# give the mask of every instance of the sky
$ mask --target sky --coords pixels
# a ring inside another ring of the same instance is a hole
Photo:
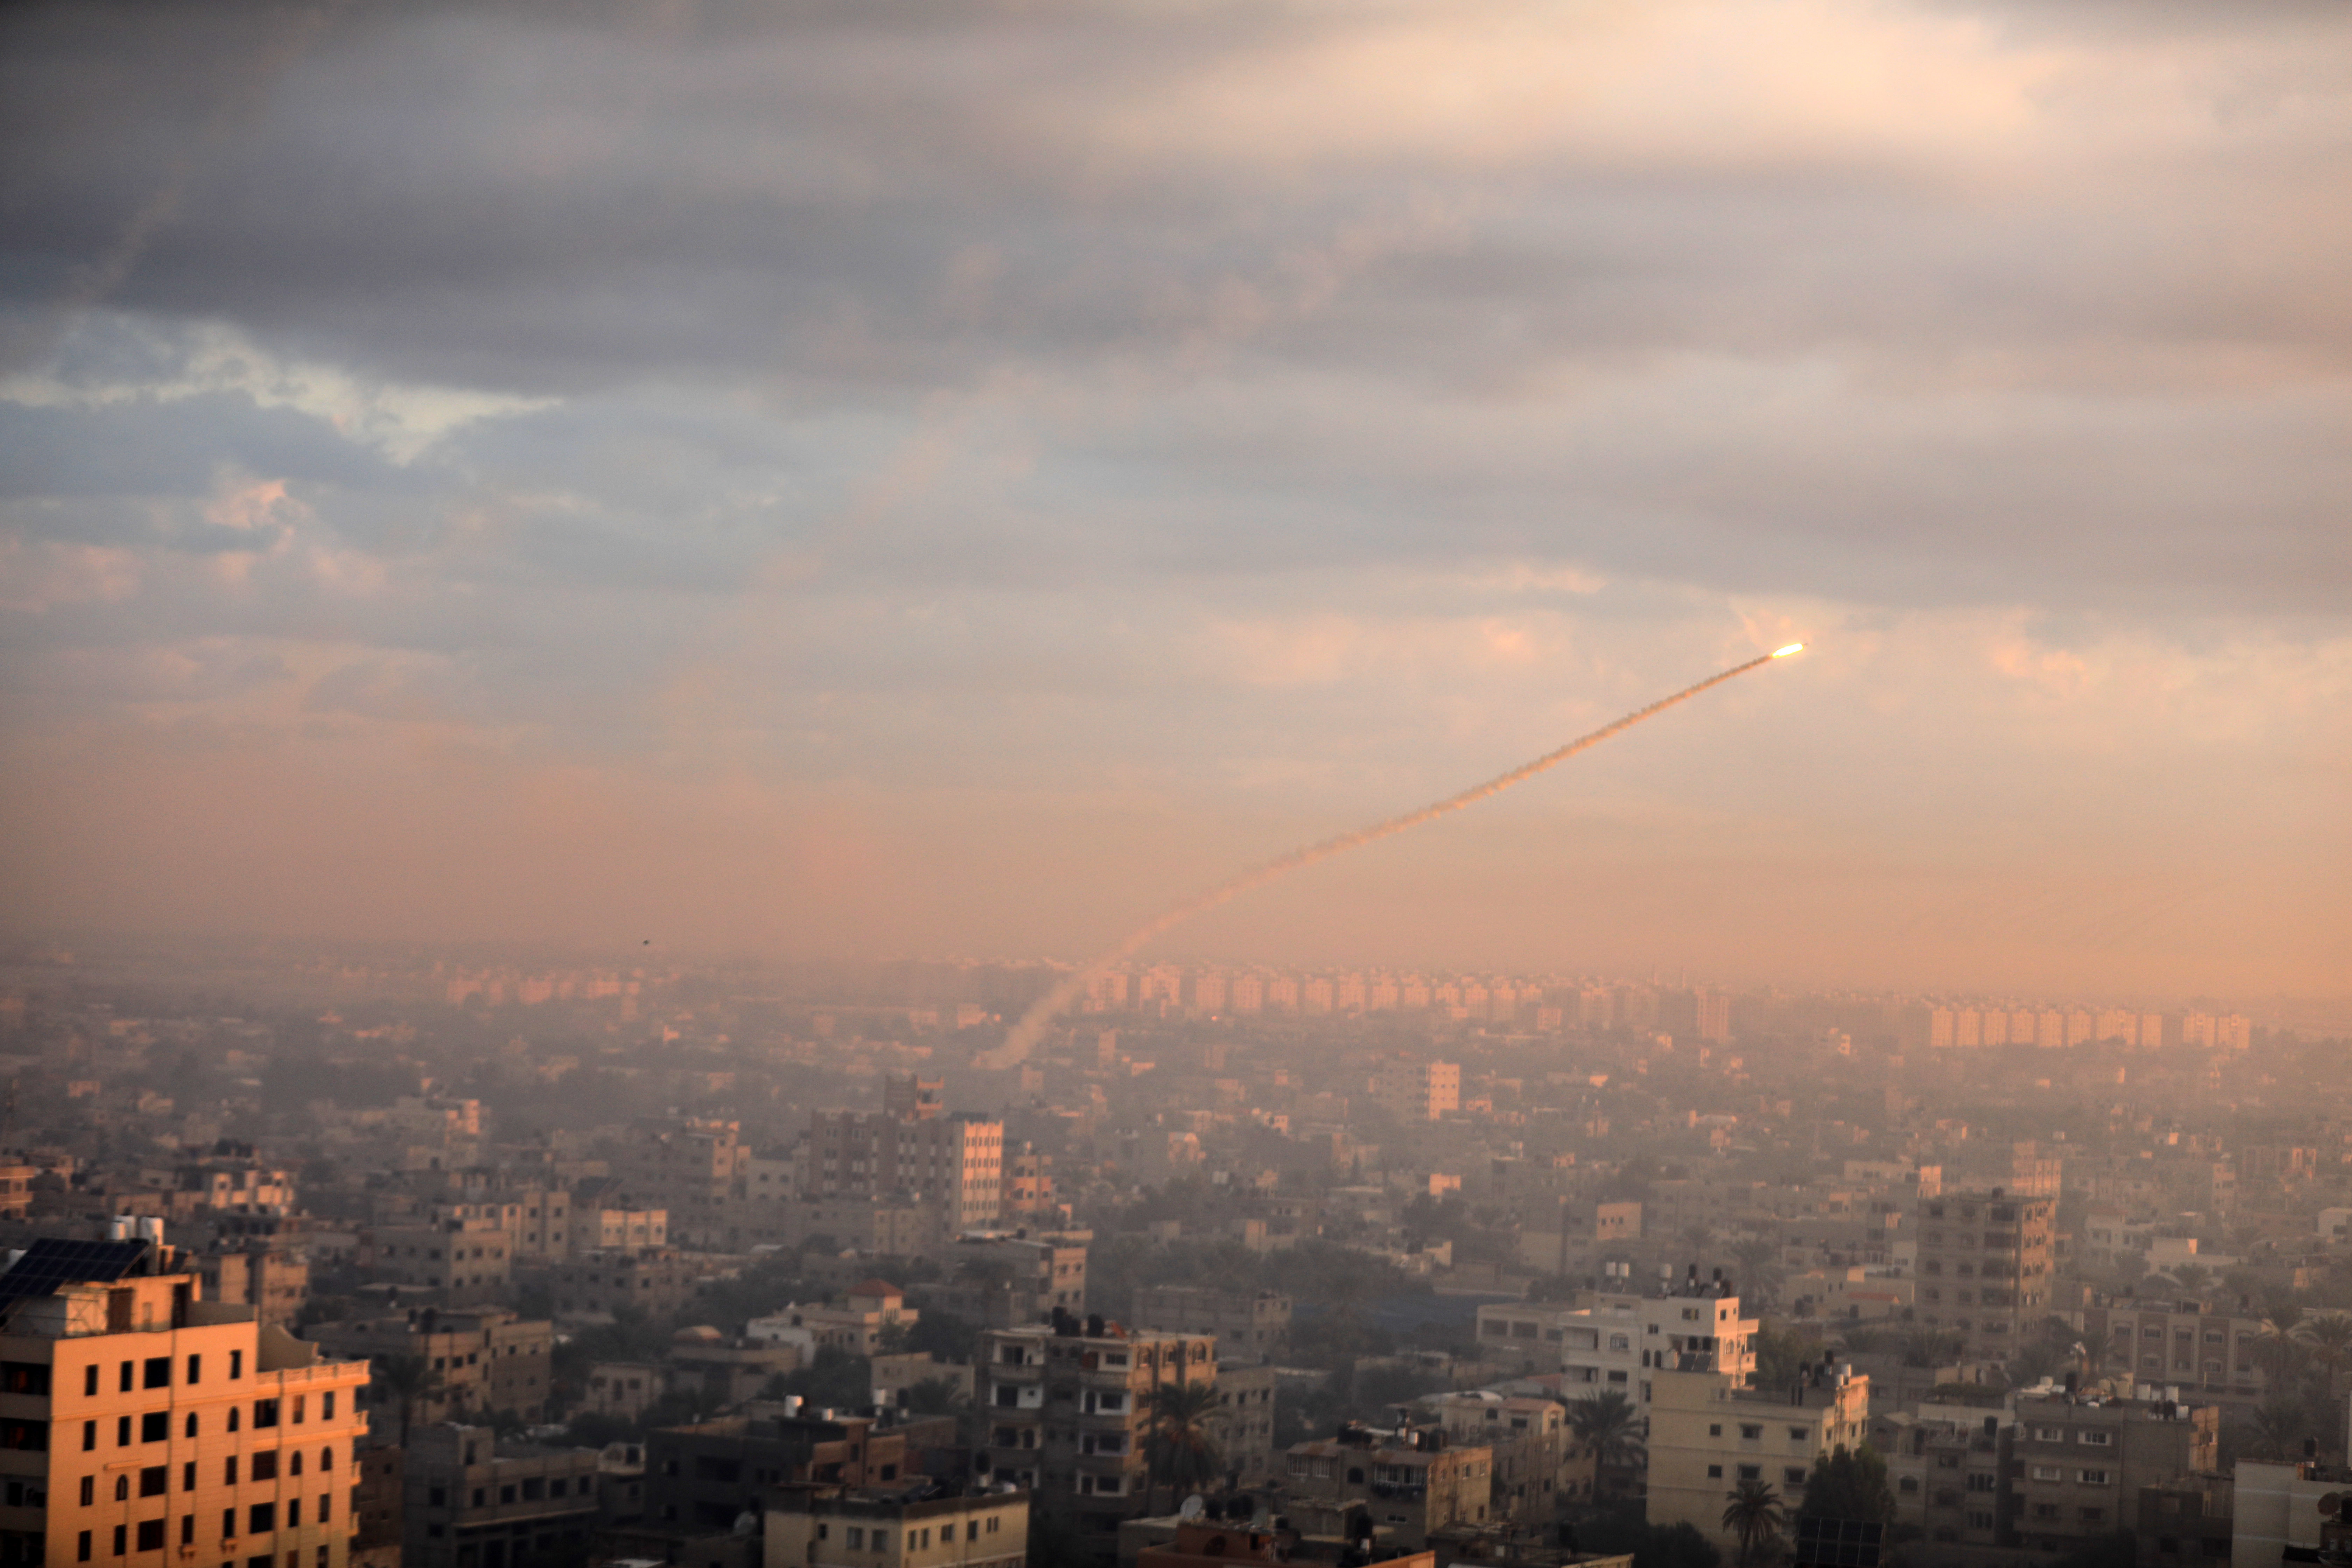
[[[1799,637],[1812,645],[1469,812],[1303,873],[1171,933],[1147,956],[1267,963],[1440,965],[2137,1000],[2352,993],[2352,9],[2336,1],[1203,0],[349,4],[16,5],[0,16],[0,877],[9,929],[568,942],[584,950],[1078,958],[1248,862],[1452,793],[1726,666]]]

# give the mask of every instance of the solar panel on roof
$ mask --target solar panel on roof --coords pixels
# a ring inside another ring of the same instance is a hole
[[[143,1240],[96,1241],[43,1238],[36,1241],[13,1268],[0,1274],[0,1303],[54,1294],[63,1285],[96,1280],[113,1281],[133,1272],[145,1258],[151,1243]]]

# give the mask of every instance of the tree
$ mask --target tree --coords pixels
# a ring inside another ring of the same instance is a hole
[[[432,1368],[425,1356],[410,1354],[387,1354],[375,1357],[372,1384],[397,1405],[400,1414],[399,1442],[404,1449],[415,1407],[443,1386],[444,1373]]]
[[[2194,1263],[2183,1263],[2168,1270],[2168,1275],[2182,1291],[2191,1297],[2201,1297],[2215,1279],[2213,1271],[2205,1266]]]
[[[2306,1412],[2297,1401],[2274,1395],[2260,1403],[2248,1421],[2238,1427],[2239,1447],[2245,1457],[2283,1460],[2298,1455],[2310,1426]]]
[[[1759,1327],[1752,1341],[1755,1363],[1754,1384],[1759,1388],[1784,1390],[1811,1365],[1818,1363],[1826,1346],[1821,1339],[1802,1331],[1767,1323]]]
[[[1595,1459],[1600,1481],[1614,1482],[1623,1471],[1642,1462],[1644,1455],[1642,1435],[1642,1419],[1637,1408],[1624,1394],[1609,1389],[1575,1402],[1569,1407],[1571,1436]],[[1596,1484],[1597,1491],[1615,1489]]]
[[[1745,1306],[1760,1309],[1776,1301],[1784,1275],[1779,1245],[1769,1238],[1751,1237],[1736,1244],[1731,1252],[1738,1270],[1734,1280]]]
[[[974,1440],[974,1410],[964,1388],[954,1380],[944,1377],[924,1378],[907,1387],[902,1395],[903,1407],[910,1414],[924,1415],[952,1415],[956,1421],[960,1441],[969,1445]]]
[[[2320,1363],[2326,1374],[2327,1394],[2332,1405],[2336,1396],[2337,1373],[2347,1359],[2352,1359],[2352,1312],[2338,1309],[2312,1314],[2296,1323],[2291,1331],[2293,1340]]]
[[[1788,1516],[1780,1499],[1770,1484],[1759,1480],[1741,1480],[1730,1495],[1721,1519],[1722,1528],[1732,1532],[1738,1542],[1738,1563],[1744,1566],[1756,1562],[1759,1550],[1777,1541]]]
[[[1884,1458],[1866,1442],[1854,1451],[1839,1446],[1827,1459],[1816,1466],[1808,1479],[1798,1517],[1857,1521],[1884,1523],[1892,1521],[1895,1502]]]
[[[2303,1351],[2294,1332],[2301,1317],[2301,1310],[2291,1306],[2267,1314],[2260,1321],[2255,1354],[2263,1365],[2273,1389],[2282,1388],[2287,1383]]]
[[[1172,1501],[1175,1493],[1195,1491],[1214,1484],[1221,1475],[1223,1461],[1209,1426],[1221,1405],[1213,1383],[1163,1383],[1152,1388],[1148,1398],[1149,1432],[1146,1440],[1147,1465],[1154,1484],[1169,1486]]]

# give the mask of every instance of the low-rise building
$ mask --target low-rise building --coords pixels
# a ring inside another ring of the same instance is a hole
[[[1273,1290],[1234,1290],[1213,1286],[1160,1285],[1140,1287],[1135,1291],[1132,1310],[1134,1326],[1169,1331],[1215,1335],[1223,1362],[1228,1365],[1276,1354],[1288,1344],[1292,1314],[1292,1299]]]
[[[768,1494],[763,1533],[764,1568],[1020,1568],[1027,1557],[1029,1499],[1019,1491],[990,1491],[941,1497],[926,1488],[795,1488]]]
[[[1362,1500],[1375,1527],[1394,1531],[1394,1540],[1412,1551],[1425,1546],[1433,1531],[1455,1523],[1484,1524],[1491,1520],[1492,1451],[1482,1445],[1452,1445],[1442,1427],[1412,1428],[1402,1435],[1349,1425],[1335,1437],[1295,1445],[1286,1451],[1283,1481],[1291,1495],[1324,1504]]]
[[[2064,1552],[2135,1526],[2142,1489],[2166,1486],[2218,1470],[2219,1407],[2189,1408],[2173,1401],[2126,1400],[2050,1392],[2021,1394],[2014,1403],[2016,1427],[2005,1489],[2009,1537],[2001,1544],[2044,1552]]]
[[[507,1310],[446,1311],[427,1307],[401,1315],[317,1324],[311,1331],[318,1342],[339,1354],[386,1364],[394,1358],[415,1358],[425,1377],[420,1388],[398,1391],[388,1384],[370,1395],[381,1406],[394,1399],[407,1399],[410,1424],[433,1424],[507,1411],[526,1421],[540,1421],[547,1414],[553,1342],[553,1325],[543,1320],[525,1320]]]
[[[1572,1443],[1562,1405],[1550,1399],[1505,1396],[1485,1391],[1442,1394],[1426,1401],[1453,1442],[1486,1446],[1492,1454],[1489,1520],[1538,1523],[1554,1519],[1563,1491],[1571,1485],[1569,1470]],[[1581,1468],[1590,1471],[1589,1455]]]
[[[1760,1321],[1742,1315],[1738,1296],[1726,1292],[1719,1279],[1700,1282],[1694,1274],[1678,1286],[1660,1292],[1606,1291],[1594,1293],[1581,1305],[1522,1302],[1487,1304],[1477,1309],[1476,1342],[1489,1359],[1561,1374],[1563,1396],[1571,1400],[1614,1390],[1641,1405],[1650,1403],[1650,1376],[1659,1369],[1714,1372],[1742,1381],[1754,1367],[1754,1341]]]
[[[1839,1448],[1858,1449],[1868,1437],[1868,1378],[1818,1368],[1795,1387],[1771,1390],[1744,1388],[1727,1374],[1712,1372],[1663,1370],[1653,1372],[1646,1469],[1648,1518],[1653,1524],[1689,1523],[1722,1549],[1736,1543],[1721,1521],[1727,1499],[1743,1479],[1772,1486],[1792,1510],[1800,1503],[1814,1466]]]
[[[1227,1475],[1240,1487],[1253,1487],[1271,1479],[1275,1472],[1275,1402],[1278,1375],[1274,1367],[1248,1361],[1239,1365],[1220,1362],[1215,1376],[1219,1405],[1208,1426]]]
[[[444,1424],[411,1430],[403,1476],[404,1562],[407,1568],[513,1568],[532,1559],[584,1561],[598,1516],[599,1450],[498,1443],[488,1428]]]

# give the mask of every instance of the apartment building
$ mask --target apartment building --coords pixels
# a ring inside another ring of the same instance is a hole
[[[502,1310],[447,1311],[427,1308],[398,1315],[318,1324],[312,1331],[319,1344],[339,1356],[372,1361],[398,1357],[415,1358],[426,1371],[427,1387],[411,1401],[411,1425],[446,1422],[469,1415],[510,1412],[527,1421],[539,1421],[546,1413],[554,1339],[552,1324]]]
[[[1859,1448],[1868,1435],[1868,1378],[1819,1367],[1792,1387],[1770,1390],[1744,1388],[1734,1377],[1712,1371],[1654,1370],[1647,1446],[1647,1517],[1653,1524],[1689,1523],[1727,1552],[1737,1543],[1721,1523],[1726,1499],[1743,1479],[1770,1484],[1792,1509],[1800,1503],[1813,1467],[1840,1447]]]
[[[1948,1191],[1917,1200],[1916,1321],[1927,1328],[1958,1333],[1965,1343],[1961,1360],[2009,1360],[2026,1342],[2032,1330],[2048,1312],[2055,1195],[2023,1196],[1997,1186],[1985,1190]]]
[[[1455,1524],[1483,1524],[1490,1521],[1493,1455],[1486,1446],[1451,1444],[1443,1427],[1411,1428],[1401,1434],[1349,1424],[1334,1437],[1294,1445],[1285,1453],[1284,1483],[1287,1493],[1315,1505],[1363,1501],[1372,1527],[1391,1531],[1393,1539],[1410,1552],[1425,1548],[1433,1532]]]
[[[162,1242],[158,1221],[147,1234],[92,1242],[40,1239],[0,1278],[0,1474],[7,1487],[0,1512],[0,1562],[61,1563],[127,1560],[214,1564],[292,1562],[299,1568],[346,1568],[354,1521],[349,1509],[364,1423],[358,1397],[369,1376],[364,1363],[329,1361],[280,1329],[257,1323],[252,1307],[209,1302],[189,1261]]]
[[[1461,1071],[1459,1063],[1431,1061],[1391,1063],[1381,1068],[1371,1082],[1373,1098],[1401,1121],[1433,1121],[1460,1109]]]
[[[1754,1366],[1754,1341],[1760,1321],[1742,1316],[1738,1296],[1725,1293],[1720,1279],[1698,1281],[1695,1270],[1681,1282],[1658,1293],[1595,1291],[1581,1307],[1528,1302],[1492,1303],[1478,1308],[1475,1331],[1481,1350],[1507,1361],[1516,1354],[1523,1363],[1559,1370],[1563,1397],[1571,1400],[1614,1390],[1643,1405],[1650,1403],[1650,1377],[1660,1369],[1720,1373],[1743,1382]]]
[[[646,1447],[645,1529],[675,1536],[730,1531],[746,1513],[758,1517],[773,1488],[798,1485],[836,1486],[852,1489],[894,1487],[916,1476],[923,1449],[952,1441],[952,1418],[902,1420],[803,1410],[798,1399],[788,1399],[776,1414],[739,1415],[657,1430],[649,1436]]]
[[[668,1217],[666,1210],[601,1207],[582,1210],[572,1216],[569,1227],[572,1242],[569,1255],[576,1257],[598,1252],[626,1251],[666,1247],[668,1244]]]
[[[1009,1234],[971,1234],[950,1242],[936,1254],[945,1269],[944,1279],[925,1288],[925,1299],[942,1311],[988,1328],[1009,1328],[1039,1323],[1058,1311],[1076,1319],[1086,1313],[1088,1232],[1015,1232]]]
[[[1872,1415],[1872,1445],[1885,1460],[1895,1508],[1893,1523],[1916,1530],[1920,1539],[1936,1543],[1992,1548],[1999,1540],[2002,1468],[2011,1446],[2012,1419],[1999,1410],[1960,1410],[1927,1405],[1916,1411],[1894,1410]]]
[[[590,1537],[599,1516],[599,1450],[585,1448],[549,1448],[522,1444],[500,1444],[488,1428],[440,1424],[411,1430],[403,1469],[404,1565],[407,1568],[519,1568],[527,1562],[587,1561]]]
[[[1030,1500],[1017,1490],[914,1500],[907,1489],[824,1488],[773,1492],[767,1500],[763,1537],[764,1568],[1020,1568],[1026,1559]]]
[[[1243,1291],[1205,1285],[1160,1285],[1139,1287],[1134,1295],[1132,1316],[1136,1326],[1170,1331],[1214,1335],[1223,1360],[1229,1364],[1277,1352],[1288,1343],[1293,1305],[1290,1298],[1272,1290]]]
[[[2268,1375],[2262,1365],[2262,1319],[2212,1311],[2205,1302],[2150,1300],[2117,1300],[2070,1314],[2083,1331],[2084,1345],[2096,1347],[2099,1370],[2127,1375],[2135,1385],[2173,1386],[2210,1398],[2258,1399],[2268,1386]]]
[[[2014,1401],[2016,1426],[2003,1501],[2008,1537],[2000,1544],[2043,1552],[2066,1552],[2136,1525],[2141,1490],[2218,1471],[2219,1406],[2189,1407],[2173,1401],[2123,1400],[2051,1392],[2021,1394]]]
[[[1219,1405],[1210,1422],[1210,1432],[1229,1475],[1243,1488],[1261,1484],[1275,1473],[1275,1400],[1278,1378],[1275,1367],[1252,1360],[1240,1364],[1221,1361],[1216,1371]]]
[[[1003,1124],[974,1114],[947,1115],[934,1083],[899,1073],[886,1085],[885,1109],[878,1113],[814,1111],[803,1152],[800,1190],[804,1197],[879,1199],[914,1195],[934,1208],[949,1234],[995,1224],[1003,1207]]]
[[[1570,1477],[1570,1452],[1575,1447],[1568,1429],[1566,1410],[1553,1399],[1505,1396],[1482,1390],[1441,1394],[1426,1400],[1453,1444],[1483,1446],[1492,1453],[1488,1521],[1538,1524],[1554,1519],[1561,1494],[1589,1495],[1589,1487],[1579,1487]],[[1591,1463],[1587,1456],[1580,1468],[1589,1480]]]
[[[1165,1384],[1213,1384],[1219,1372],[1212,1336],[1134,1331],[1057,1311],[1054,1322],[984,1331],[979,1346],[984,1452],[975,1459],[988,1477],[1029,1490],[1038,1510],[1076,1525],[1083,1551],[1103,1560],[1115,1554],[1118,1522],[1144,1513],[1149,1500],[1145,1451],[1152,1389]]]
[[[377,1282],[432,1293],[443,1306],[464,1306],[495,1300],[505,1292],[510,1280],[512,1263],[511,1241],[502,1223],[492,1217],[474,1217],[415,1225],[377,1226],[366,1233],[361,1259]]]

